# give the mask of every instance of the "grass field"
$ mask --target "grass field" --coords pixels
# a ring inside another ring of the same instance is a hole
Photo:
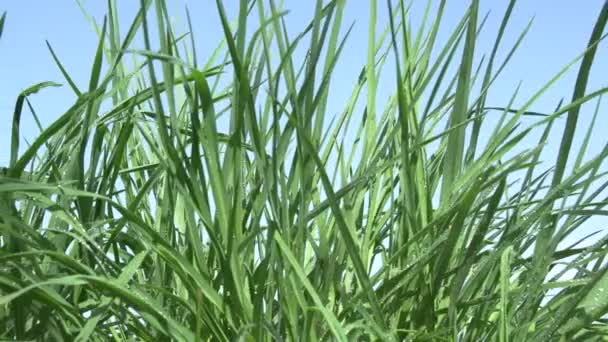
[[[238,18],[228,18],[222,2],[199,18],[187,16],[186,30],[173,25],[164,0],[141,0],[140,12],[119,30],[117,0],[108,0],[107,17],[97,25],[99,40],[87,88],[78,87],[50,44],[48,48],[73,95],[73,104],[32,141],[22,147],[20,117],[37,113],[29,99],[57,83],[44,81],[27,89],[17,98],[13,115],[10,162],[0,171],[0,340],[81,341],[315,341],[319,340],[454,341],[591,341],[608,339],[608,236],[604,227],[590,227],[586,222],[608,216],[606,191],[608,146],[589,146],[596,116],[601,113],[600,98],[608,89],[588,89],[587,84],[608,17],[608,1],[589,28],[589,47],[519,107],[512,106],[519,93],[506,93],[501,104],[487,103],[487,95],[513,54],[498,59],[499,47],[515,53],[528,28],[512,46],[501,46],[516,4],[510,0],[500,22],[484,24],[496,37],[492,51],[479,51],[478,39],[483,20],[477,0],[463,8],[462,19],[444,43],[437,39],[445,8],[445,0],[428,9],[420,27],[409,26],[407,1],[370,1],[367,61],[339,114],[327,110],[336,90],[334,69],[344,58],[343,47],[356,41],[341,18],[348,3],[343,0],[310,2],[316,8],[308,26],[299,36],[286,35],[290,14],[276,1],[240,1]],[[545,114],[530,109],[568,70],[578,73],[571,96]],[[192,32],[191,22],[205,16],[219,16],[226,38],[218,47],[202,46]],[[597,105],[589,130],[576,129],[582,104]],[[385,103],[377,96],[381,86],[393,94]],[[216,51],[203,63],[196,52],[204,49]],[[390,20],[381,23],[375,11],[388,9]],[[0,18],[0,37],[4,25],[10,25],[11,12]],[[547,146],[560,146],[558,155],[543,153]],[[572,146],[575,134],[584,136],[583,144]],[[298,48],[307,51],[306,58],[295,58]],[[389,77],[379,78],[385,68],[392,70]]]

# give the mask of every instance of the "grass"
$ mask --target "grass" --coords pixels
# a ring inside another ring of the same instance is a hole
[[[188,15],[188,31],[180,33],[171,23],[164,0],[143,0],[127,31],[120,31],[116,0],[109,0],[106,19],[97,28],[99,39],[87,89],[77,87],[49,43],[49,50],[73,93],[75,102],[26,147],[20,148],[20,120],[25,107],[38,119],[29,97],[56,83],[44,82],[25,90],[17,99],[13,118],[10,163],[0,174],[0,339],[101,341],[314,340],[396,340],[503,341],[596,340],[608,338],[608,272],[606,231],[591,232],[585,222],[608,215],[606,196],[608,145],[588,147],[605,88],[589,91],[587,83],[608,16],[608,2],[603,5],[589,39],[589,47],[520,107],[513,107],[518,89],[505,96],[505,108],[486,103],[487,94],[513,53],[500,60],[497,53],[517,2],[507,4],[489,59],[479,65],[479,1],[473,0],[445,43],[437,42],[446,1],[428,7],[420,28],[411,28],[406,1],[370,2],[367,58],[351,96],[338,116],[328,110],[336,64],[343,60],[343,46],[354,41],[342,24],[346,0],[316,1],[310,24],[297,36],[286,35],[290,15],[275,1],[240,1],[238,17],[231,23],[220,0],[215,4],[226,38],[203,64],[196,52],[209,46],[196,46]],[[552,113],[532,113],[531,106],[569,70],[579,70],[570,103],[559,103]],[[597,101],[595,116],[579,149],[572,148],[581,105]],[[556,121],[566,119],[557,157],[542,152],[551,144]],[[379,87],[393,89],[386,104],[378,101]],[[377,11],[389,9],[389,22],[378,22]],[[297,58],[298,48],[307,51],[306,59]],[[508,51],[515,51],[529,28]],[[536,146],[529,146],[533,136],[540,137]],[[494,131],[486,140],[482,128]]]

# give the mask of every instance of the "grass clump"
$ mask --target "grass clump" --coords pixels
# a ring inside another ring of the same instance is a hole
[[[10,162],[0,177],[0,338],[52,340],[162,340],[191,341],[224,340],[395,340],[512,341],[586,340],[608,336],[605,314],[608,310],[607,235],[603,232],[569,244],[573,236],[584,234],[587,220],[606,216],[606,146],[588,149],[593,123],[579,149],[572,148],[581,105],[599,98],[607,89],[587,90],[587,83],[608,16],[608,2],[598,16],[586,50],[520,107],[514,107],[517,90],[507,96],[503,108],[486,103],[487,95],[525,33],[502,61],[497,53],[516,2],[510,0],[496,33],[495,46],[481,64],[477,44],[481,20],[478,0],[473,0],[445,42],[437,43],[446,1],[430,6],[420,28],[411,28],[407,1],[370,2],[368,56],[350,98],[337,115],[329,111],[334,75],[351,31],[341,26],[346,0],[316,1],[314,16],[300,35],[287,36],[288,13],[274,1],[240,1],[237,19],[231,23],[220,0],[215,5],[226,37],[204,64],[192,28],[180,33],[171,23],[164,0],[144,0],[126,32],[119,31],[117,1],[109,0],[106,20],[98,27],[99,41],[87,88],[78,88],[49,44],[49,50],[74,94],[74,103],[26,147],[20,149],[20,119],[25,105],[37,116],[28,98],[56,83],[44,82],[25,90],[17,99],[13,119]],[[529,107],[569,69],[579,67],[572,98],[549,113],[533,113]],[[558,157],[542,153],[550,143],[555,121],[565,118]],[[379,87],[392,89],[393,95],[384,104],[378,101]],[[388,23],[377,22],[377,10],[388,9]],[[534,146],[527,144],[534,134],[540,138]],[[307,57],[297,58],[301,48]]]

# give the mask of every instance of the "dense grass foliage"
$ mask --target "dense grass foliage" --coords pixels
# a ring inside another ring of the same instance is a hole
[[[517,109],[517,88],[499,104],[486,103],[487,94],[529,29],[524,31],[503,59],[497,54],[516,3],[511,0],[496,27],[483,22],[478,0],[472,0],[446,41],[439,43],[446,1],[430,4],[420,27],[411,27],[408,1],[370,2],[368,55],[349,99],[338,113],[328,111],[336,88],[334,68],[343,58],[343,47],[354,40],[342,23],[346,0],[316,1],[313,19],[301,34],[288,37],[289,13],[274,0],[240,0],[238,17],[229,19],[220,0],[214,10],[199,15],[218,15],[226,38],[203,63],[196,52],[215,48],[199,44],[192,31],[172,26],[164,0],[144,0],[127,30],[120,31],[116,0],[108,0],[107,19],[97,27],[99,42],[86,89],[76,84],[61,63],[61,52],[47,46],[74,95],[73,104],[26,146],[20,146],[20,116],[37,112],[28,99],[56,83],[44,82],[30,87],[17,98],[13,117],[10,161],[0,176],[0,339],[76,341],[371,340],[525,341],[590,340],[608,336],[608,261],[608,235],[585,222],[608,214],[606,198],[608,146],[587,146],[594,129],[576,131],[581,104],[596,102],[607,89],[587,89],[587,83],[608,16],[608,2],[591,25],[588,49]],[[533,103],[570,69],[578,73],[572,96],[547,113],[530,112]],[[482,61],[478,43],[479,30],[494,30],[495,44]],[[379,88],[392,90],[393,96],[383,104],[378,96]],[[551,144],[560,146],[558,156],[542,152]],[[376,20],[379,10],[389,10],[389,22]],[[580,146],[571,146],[576,132],[586,137]],[[0,23],[10,25],[10,12]]]

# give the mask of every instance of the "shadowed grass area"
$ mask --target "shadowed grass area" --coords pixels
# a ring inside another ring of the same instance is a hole
[[[73,104],[24,148],[20,146],[20,122],[25,104],[37,120],[29,97],[57,83],[42,82],[20,93],[13,114],[10,162],[0,173],[0,339],[75,341],[233,341],[399,340],[514,341],[591,340],[608,337],[608,273],[606,231],[589,231],[588,220],[608,215],[606,192],[608,145],[588,147],[605,89],[587,89],[587,83],[608,16],[607,1],[592,28],[588,49],[516,109],[517,88],[499,104],[486,103],[487,94],[528,31],[527,26],[503,61],[497,57],[516,2],[509,1],[496,33],[495,45],[481,64],[477,38],[483,22],[477,0],[471,1],[445,42],[438,42],[446,1],[430,2],[420,27],[411,27],[407,1],[370,2],[367,58],[349,99],[337,115],[327,109],[337,88],[331,84],[345,45],[354,42],[342,21],[346,0],[310,2],[316,8],[308,26],[297,36],[287,36],[290,14],[274,0],[240,1],[237,19],[230,22],[221,0],[205,16],[218,15],[226,37],[203,64],[196,52],[213,47],[196,45],[189,13],[186,33],[173,26],[164,0],[144,0],[127,30],[120,31],[116,0],[108,0],[107,16],[97,28],[99,41],[86,90],[76,85],[49,43],[48,48],[74,95]],[[552,113],[534,113],[529,108],[568,71],[577,67],[578,75],[570,101],[558,104]],[[572,148],[580,106],[597,100],[597,109],[582,146]],[[549,140],[556,119],[567,121],[560,141]],[[391,99],[382,104],[377,96],[380,87],[392,89]],[[546,159],[545,147],[560,143],[559,155]],[[389,9],[389,22],[377,21],[377,10]],[[0,17],[0,37],[6,20]]]

